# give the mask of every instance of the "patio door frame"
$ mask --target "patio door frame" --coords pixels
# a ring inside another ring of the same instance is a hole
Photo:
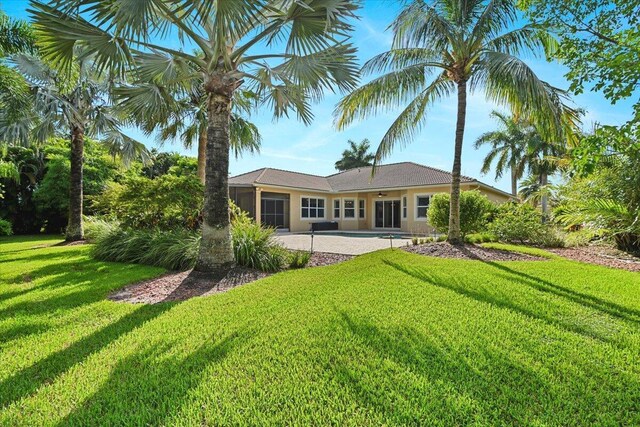
[[[402,213],[401,202],[401,198],[391,197],[383,197],[381,198],[374,198],[372,204],[373,227],[371,228],[382,230],[401,230]],[[391,213],[392,213],[391,224],[397,223],[399,227],[384,227],[385,220],[384,209],[384,202],[391,202],[392,206]],[[378,212],[376,208],[376,202],[383,202],[383,210],[382,227],[377,227],[377,220]],[[397,206],[397,219],[395,216],[396,212],[394,211]]]

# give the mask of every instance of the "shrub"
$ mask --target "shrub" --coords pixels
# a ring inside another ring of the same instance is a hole
[[[142,177],[130,177],[122,183],[109,183],[103,193],[92,198],[94,208],[98,213],[121,223],[124,227],[138,229],[156,229],[171,230],[177,228],[185,228],[191,230],[197,230],[201,221],[201,215],[203,203],[203,188],[198,178],[193,175],[179,176],[168,174],[154,179]]]
[[[196,261],[200,242],[200,237],[198,233],[186,230],[165,231],[161,230],[125,230],[113,225],[107,226],[103,224],[99,226],[94,225],[89,233],[96,243],[93,249],[93,256],[97,259],[108,261],[138,263],[162,267],[172,270],[186,270],[193,267]]]
[[[495,210],[495,206],[487,197],[476,190],[470,191],[462,191],[460,195],[460,223],[461,233],[463,237],[470,233],[483,231],[486,225],[488,216]],[[448,233],[450,209],[450,194],[446,193],[440,193],[434,195],[431,199],[428,211],[428,221],[439,233]]]
[[[465,236],[465,242],[475,244],[482,243],[497,242],[498,240],[496,236],[490,233],[475,233]]]
[[[547,224],[542,223],[542,217],[541,213],[529,204],[519,204],[511,201],[500,206],[493,220],[488,226],[489,232],[495,235],[499,241],[525,244],[523,243],[554,247],[564,246],[564,242],[562,237],[555,228]]]
[[[289,258],[289,268],[293,269],[304,268],[308,263],[311,257],[311,252],[307,251],[290,251]]]
[[[237,264],[243,266],[270,272],[281,270],[287,265],[288,253],[274,238],[275,229],[261,226],[254,221],[245,217],[241,217],[235,220],[231,230],[234,253]]]
[[[8,236],[12,235],[12,226],[11,222],[8,221],[0,218],[0,236]]]
[[[575,247],[586,246],[593,241],[598,239],[601,237],[595,231],[589,228],[585,228],[583,229],[566,233],[564,240],[565,240],[565,246],[570,247]]]

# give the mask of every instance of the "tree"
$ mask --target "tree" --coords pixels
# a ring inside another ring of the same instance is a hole
[[[552,52],[556,45],[554,39],[542,28],[529,24],[516,28],[517,16],[515,5],[509,0],[472,1],[454,0],[437,0],[427,3],[422,0],[415,0],[404,8],[391,25],[394,35],[392,49],[367,61],[361,71],[366,74],[384,73],[342,99],[337,108],[337,127],[341,130],[356,119],[363,119],[384,111],[390,111],[409,102],[383,137],[376,152],[376,163],[389,154],[396,146],[409,144],[425,123],[429,109],[434,103],[457,93],[457,116],[452,174],[450,220],[448,242],[461,244],[460,221],[460,191],[461,157],[464,134],[468,90],[483,90],[488,100],[509,107],[513,112],[535,124],[550,138],[559,138],[572,120],[576,119],[572,110],[564,105],[565,93],[543,81],[517,56],[527,53],[534,55]]]
[[[335,168],[340,171],[344,171],[350,169],[360,167],[371,166],[375,158],[375,154],[369,153],[370,143],[369,139],[363,139],[359,144],[351,140],[348,140],[349,148],[343,151],[342,158],[335,163]]]
[[[119,4],[117,8],[107,7],[100,0],[60,0],[56,8],[34,1],[32,12],[36,26],[43,34],[43,52],[50,59],[66,66],[71,63],[74,46],[81,45],[97,57],[97,68],[121,75],[133,67],[141,81],[153,81],[160,74],[174,75],[176,85],[184,87],[185,93],[198,82],[202,80],[206,96],[207,130],[205,181],[205,198],[201,244],[195,270],[221,273],[235,264],[231,243],[228,192],[228,176],[231,115],[238,90],[245,85],[257,95],[259,103],[273,109],[275,119],[293,112],[306,124],[313,119],[309,103],[320,98],[325,90],[351,90],[356,82],[355,48],[344,40],[352,28],[349,20],[355,18],[357,3],[340,0],[309,0],[305,2],[266,0],[215,2],[200,0],[167,1],[149,0]],[[176,34],[175,42],[182,46],[179,50],[153,41],[158,35]],[[186,45],[196,46],[200,53],[186,53]]]
[[[543,221],[546,220],[548,213],[548,203],[550,188],[548,178],[559,170],[563,157],[566,153],[566,145],[555,142],[550,142],[538,134],[533,134],[528,143],[526,157],[526,161],[532,176],[537,177],[538,181],[537,193],[540,200]]]
[[[65,73],[36,56],[29,54],[20,54],[13,57],[16,69],[25,77],[29,86],[30,101],[20,113],[9,120],[0,116],[0,133],[16,142],[27,144],[33,141],[42,142],[58,134],[70,138],[70,167],[69,212],[66,236],[67,241],[82,240],[84,236],[82,215],[83,211],[83,171],[85,136],[100,136],[113,155],[122,154],[125,159],[144,154],[146,150],[142,144],[121,133],[119,120],[110,106],[111,80],[97,74],[93,58],[85,52],[76,50],[72,58],[71,67]],[[7,126],[11,132],[6,131]]]
[[[509,169],[511,177],[512,196],[517,197],[518,191],[518,180],[522,178],[526,168],[526,157],[528,141],[536,130],[517,116],[507,116],[497,111],[492,111],[491,116],[497,119],[502,129],[485,133],[480,136],[475,142],[475,148],[477,149],[484,145],[489,144],[491,148],[484,159],[481,174],[487,174],[491,169],[492,162],[497,159],[495,170],[495,180],[501,178],[505,171]]]
[[[208,119],[206,97],[202,80],[193,82],[193,86],[187,92],[185,87],[171,83],[175,80],[172,75],[168,81],[165,74],[156,76],[153,82],[141,81],[129,86],[121,86],[115,91],[119,102],[118,106],[136,125],[141,127],[147,136],[157,132],[158,142],[162,145],[168,140],[179,139],[185,148],[190,149],[197,140],[198,177],[204,185],[205,175],[205,163]],[[257,127],[246,118],[254,105],[255,95],[248,91],[237,91],[230,124],[230,146],[237,159],[244,151],[252,153],[259,152],[261,141],[261,136]]]

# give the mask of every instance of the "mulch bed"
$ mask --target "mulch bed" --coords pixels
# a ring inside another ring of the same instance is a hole
[[[402,247],[402,249],[408,252],[429,256],[446,258],[465,259],[487,261],[538,261],[545,260],[545,258],[503,250],[486,248],[472,244],[454,245],[444,242],[424,244]]]
[[[640,272],[640,258],[628,254],[612,247],[602,246],[588,246],[584,247],[549,249],[547,250],[563,257],[578,261],[600,265],[613,268],[622,269],[634,272]]]
[[[306,267],[314,267],[330,265],[346,261],[353,258],[355,256],[350,255],[320,252],[314,252],[311,257]]]
[[[154,304],[162,302],[180,301],[199,296],[205,296],[223,292],[238,286],[253,282],[270,275],[262,271],[240,267],[236,267],[228,272],[223,278],[214,278],[209,274],[195,272],[191,270],[180,272],[172,272],[153,279],[132,284],[112,294],[108,298],[113,301],[121,302]],[[353,258],[351,255],[345,255],[315,252],[311,257],[307,267],[312,267],[335,264]]]

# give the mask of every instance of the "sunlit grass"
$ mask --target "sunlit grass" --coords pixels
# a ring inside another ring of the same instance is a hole
[[[55,240],[0,239],[0,425],[223,425],[228,424],[279,425],[431,425],[514,425],[637,425],[640,421],[640,275],[555,258],[545,261],[489,263],[421,257],[398,250],[377,252],[334,266],[284,272],[223,294],[176,303],[150,306],[115,303],[104,299],[108,293],[128,283],[162,273],[156,268],[91,261],[87,246],[33,248],[53,244]]]

